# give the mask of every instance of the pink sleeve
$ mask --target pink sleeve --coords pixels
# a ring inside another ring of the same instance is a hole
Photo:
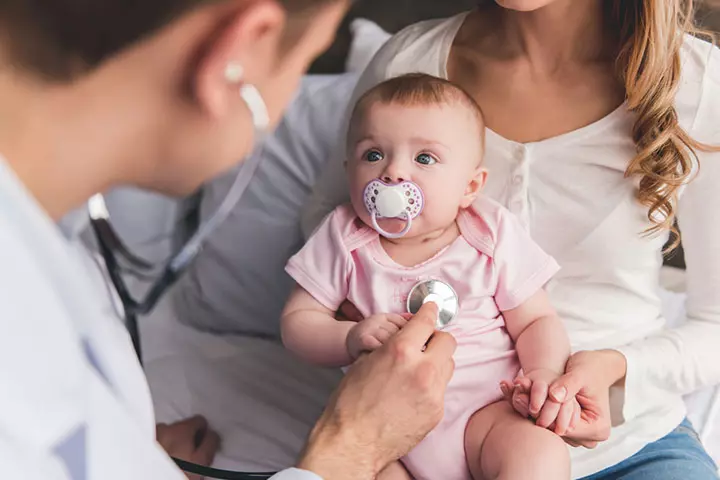
[[[290,259],[286,267],[286,271],[295,281],[318,301],[332,311],[336,311],[343,301],[347,298],[349,277],[351,267],[350,256],[345,246],[342,234],[342,228],[344,221],[344,210],[340,207],[330,214],[298,253]]]
[[[497,287],[494,298],[500,311],[507,311],[518,307],[545,286],[548,281],[557,273],[559,267],[555,260],[543,251],[522,226],[517,218],[509,212],[505,211],[498,222],[497,231],[495,236],[496,242],[493,259],[497,274]]]

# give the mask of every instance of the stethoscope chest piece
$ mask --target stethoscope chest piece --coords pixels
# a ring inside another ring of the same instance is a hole
[[[420,282],[413,287],[407,299],[407,309],[409,313],[416,314],[425,303],[432,302],[437,303],[439,314],[436,323],[437,328],[441,329],[448,325],[453,320],[457,313],[459,308],[458,296],[452,287],[443,281],[433,279]]]

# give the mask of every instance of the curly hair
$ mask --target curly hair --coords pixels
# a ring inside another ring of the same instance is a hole
[[[631,133],[638,151],[626,169],[626,176],[639,178],[638,199],[648,210],[648,218],[652,225],[645,233],[652,234],[670,230],[672,238],[668,251],[680,245],[680,236],[674,222],[678,193],[681,187],[690,181],[697,161],[697,152],[717,149],[696,141],[680,126],[674,105],[681,74],[681,49],[687,34],[710,37],[709,33],[698,30],[694,25],[695,9],[694,0],[615,0],[609,4],[609,18],[619,29],[621,47],[617,62],[618,74],[625,85],[627,106],[637,117]]]

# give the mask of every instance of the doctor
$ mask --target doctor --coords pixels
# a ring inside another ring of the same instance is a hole
[[[92,0],[16,0],[0,2],[0,345],[0,477],[28,479],[166,480],[184,478],[165,451],[192,461],[211,461],[219,441],[201,418],[156,428],[148,388],[124,327],[112,309],[92,258],[56,226],[57,219],[82,206],[92,195],[118,185],[133,185],[169,194],[187,194],[250,152],[256,129],[265,122],[239,92],[242,87],[268,108],[270,125],[274,125],[311,60],[328,46],[347,5],[347,0]],[[345,378],[310,437],[298,468],[277,475],[282,479],[369,479],[392,460],[402,456],[440,420],[444,390],[451,374],[454,343],[448,336],[433,332],[434,307],[426,307],[389,345],[364,358]]]

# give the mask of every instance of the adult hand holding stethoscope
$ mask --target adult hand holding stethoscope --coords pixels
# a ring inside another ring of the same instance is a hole
[[[377,350],[360,358],[347,373],[312,433],[307,446],[298,466],[317,473],[324,479],[344,478],[349,468],[353,468],[354,478],[374,478],[384,466],[403,456],[440,422],[443,414],[444,392],[454,371],[453,354],[457,344],[450,334],[437,331],[435,324],[438,314],[437,306],[431,302],[422,307],[400,332]],[[346,304],[341,310],[352,314],[352,305]]]

